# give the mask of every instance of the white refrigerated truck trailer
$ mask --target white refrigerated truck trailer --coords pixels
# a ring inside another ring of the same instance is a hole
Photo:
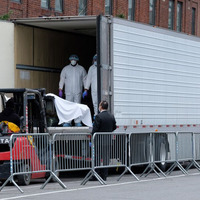
[[[115,115],[118,126],[138,126],[160,128],[166,128],[178,126],[184,127],[195,126],[199,126],[200,112],[200,38],[176,32],[118,18],[101,16],[87,16],[85,17],[48,17],[21,19],[13,20],[13,24],[15,33],[15,66],[11,66],[16,70],[15,77],[15,87],[24,87],[19,79],[23,79],[22,74],[23,69],[28,75],[27,81],[33,81],[32,86],[36,88],[34,84],[34,76],[30,73],[38,70],[43,74],[45,80],[45,73],[51,73],[47,70],[52,70],[55,76],[47,80],[52,82],[57,87],[55,91],[38,79],[37,86],[44,87],[54,93],[58,93],[58,82],[55,83],[55,77],[60,77],[58,72],[64,65],[58,66],[49,62],[47,67],[44,63],[41,68],[38,60],[49,60],[54,58],[54,60],[68,59],[67,55],[74,52],[78,54],[87,70],[91,64],[92,57],[96,52],[98,55],[98,100],[107,99],[111,105],[110,110]],[[33,55],[31,64],[20,57],[27,57],[27,51]],[[59,37],[59,33],[66,34],[65,37],[69,36],[71,41],[62,41],[64,37]],[[48,35],[51,38],[50,43],[48,47],[40,38],[48,40]],[[54,48],[54,53],[48,52],[51,55],[44,55],[47,48]],[[31,42],[23,45],[26,41],[31,34]],[[20,56],[18,51],[22,51],[23,55]],[[3,69],[6,64],[0,63]],[[40,56],[37,51],[43,52]],[[62,52],[57,49],[62,48]],[[40,31],[44,34],[39,35]],[[43,33],[47,30],[47,34]]]
[[[13,20],[11,24],[14,28],[9,28],[14,31],[13,38],[13,49],[15,57],[11,54],[11,59],[14,59],[14,67],[11,62],[0,64],[3,69],[5,65],[8,69],[14,68],[16,73],[10,74],[9,78],[14,79],[15,87],[19,87],[37,88],[42,87],[47,88],[47,92],[57,93],[58,89],[59,73],[64,64],[70,54],[75,53],[80,57],[80,64],[84,66],[87,70],[91,64],[92,57],[96,52],[98,56],[98,101],[105,99],[109,101],[110,106],[110,110],[116,117],[117,125],[121,128],[135,132],[162,131],[178,131],[176,130],[188,131],[199,130],[200,126],[200,43],[200,38],[168,30],[109,16],[94,16],[76,17],[65,16],[61,17],[48,17],[21,19]],[[7,22],[0,22],[0,26],[5,23]],[[4,28],[1,32],[6,32]]]

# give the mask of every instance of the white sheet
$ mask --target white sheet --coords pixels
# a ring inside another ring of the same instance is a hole
[[[47,96],[53,96],[55,100],[55,106],[58,118],[59,118],[59,124],[61,124],[65,122],[70,121],[76,118],[80,117],[82,122],[87,126],[92,127],[92,122],[90,110],[88,106],[83,104],[80,104],[68,101],[64,99],[63,99],[56,95],[51,93],[48,93]]]

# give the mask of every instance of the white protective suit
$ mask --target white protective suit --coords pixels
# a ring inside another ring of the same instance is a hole
[[[65,92],[66,100],[77,103],[81,103],[81,98],[83,86],[86,80],[87,76],[86,70],[81,66],[77,64],[76,66],[72,66],[71,64],[66,66],[65,66],[61,72],[60,77],[59,88],[62,89],[65,84]],[[75,119],[75,123],[79,123],[80,121],[79,119]]]
[[[89,69],[85,85],[85,89],[89,90],[91,84],[91,91],[93,104],[94,110],[94,115],[96,116],[98,113],[98,109],[97,94],[97,66],[96,66],[93,64]]]

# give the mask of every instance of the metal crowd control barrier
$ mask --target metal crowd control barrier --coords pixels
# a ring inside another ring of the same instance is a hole
[[[162,171],[165,171],[168,163],[173,163],[175,162],[175,158],[176,150],[175,146],[176,132],[153,132],[152,135],[152,154],[150,166],[151,167],[149,172],[148,175],[153,169],[157,168],[160,171],[162,175],[166,177],[165,173]],[[159,176],[156,172],[155,170],[154,172]]]
[[[53,136],[53,156],[54,170],[55,174],[59,172],[71,171],[82,170],[87,170],[91,169],[91,134],[87,133],[58,133]]]
[[[132,169],[130,169],[134,166],[137,166],[142,165],[149,164],[150,150],[150,133],[129,133],[128,136],[128,160],[126,169],[123,173],[122,175],[126,173],[128,171],[134,176],[136,180],[139,180],[139,178],[134,174]]]
[[[128,153],[129,159],[129,172],[132,166],[143,165],[148,164],[141,176],[143,176],[146,172],[146,176],[150,174],[151,172],[155,172],[159,177],[157,170],[164,176],[169,175],[177,166],[183,174],[188,174],[188,170],[193,166],[197,168],[200,172],[200,166],[196,160],[200,160],[200,134],[191,132],[155,132],[151,133],[133,133],[129,134],[129,155]],[[160,168],[164,166],[165,163],[171,164],[170,168],[164,173]],[[189,162],[188,166],[185,169],[182,165],[182,163],[185,164],[185,162]]]
[[[127,134],[124,132],[106,132],[104,133],[95,133],[93,136],[88,133],[57,133],[53,135],[53,139],[50,139],[50,135],[47,133],[39,134],[12,134],[9,141],[10,149],[10,175],[3,185],[1,186],[0,191],[3,189],[6,184],[10,181],[17,187],[20,192],[23,192],[14,179],[16,175],[18,179],[18,183],[25,184],[29,183],[31,176],[34,178],[34,174],[38,177],[45,177],[48,173],[49,177],[41,188],[44,188],[51,178],[55,179],[63,188],[67,188],[56,175],[59,172],[81,170],[90,170],[84,179],[81,184],[85,185],[89,179],[93,176],[102,184],[106,184],[99,173],[99,170],[106,168],[120,167],[124,167],[125,169],[118,179],[118,180],[128,171],[139,181],[138,177],[132,172],[131,167],[142,165],[147,165],[142,175],[146,174],[146,176],[152,172],[156,173],[157,176],[160,176],[158,172],[165,176],[171,173],[177,166],[183,174],[188,174],[187,170],[194,166],[200,171],[200,165],[196,162],[200,160],[200,133],[186,132],[163,132],[141,133],[133,133]],[[165,174],[163,172],[160,167],[164,162],[172,164]],[[189,162],[188,166],[185,169],[181,164],[185,162]]]
[[[147,173],[146,176],[152,172],[153,171],[158,176],[160,176],[156,170],[157,169],[164,177],[165,175],[162,171],[157,165],[155,161],[154,163],[155,155],[155,147],[156,141],[154,136],[153,133],[132,133],[130,134],[129,135],[129,167],[128,167],[130,172],[135,176],[131,169],[132,167],[142,165],[147,165],[141,176],[142,176],[146,173]]]
[[[51,177],[54,177],[57,182],[64,188],[66,187],[60,180],[52,171],[51,147],[50,142],[49,134],[46,133],[42,134],[38,134],[12,134],[10,137],[10,143],[9,141],[10,149],[10,175],[0,189],[0,192],[9,181],[13,183],[17,187],[19,191],[23,193],[22,189],[17,185],[19,184],[26,185],[30,183],[31,177],[34,177],[34,174],[38,172],[37,177],[41,177],[45,178],[46,173],[49,173]],[[17,176],[18,184],[14,181],[14,176]],[[44,188],[44,184],[41,188]]]
[[[106,184],[102,177],[100,175],[102,169],[107,168],[119,167],[123,167],[127,168],[127,137],[125,133],[109,132],[102,133],[98,132],[93,135],[92,140],[92,168],[86,176],[82,182],[81,185],[85,185],[89,180],[90,178],[94,176],[101,184]]]
[[[200,171],[200,166],[196,160],[199,160],[200,158],[199,154],[200,146],[200,133],[192,133],[192,157],[191,161],[187,167],[185,168],[187,172],[193,165],[198,171]]]
[[[193,133],[185,132],[176,132],[175,143],[175,158],[174,162],[171,166],[167,171],[166,174],[169,175],[177,166],[183,174],[188,174],[188,173],[181,164],[181,162],[188,161],[193,161]]]
[[[200,161],[200,133],[194,133],[194,137],[193,141],[194,145],[193,147],[194,155],[194,162],[195,160],[194,165],[197,165],[195,166],[200,172],[200,166],[197,161]]]

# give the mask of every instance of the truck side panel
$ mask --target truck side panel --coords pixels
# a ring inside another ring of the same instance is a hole
[[[148,125],[171,124],[195,124],[199,122],[200,114],[200,53],[200,40],[197,38],[174,32],[136,23],[114,18],[113,23],[113,95],[114,112],[118,125],[128,125],[141,124]]]

